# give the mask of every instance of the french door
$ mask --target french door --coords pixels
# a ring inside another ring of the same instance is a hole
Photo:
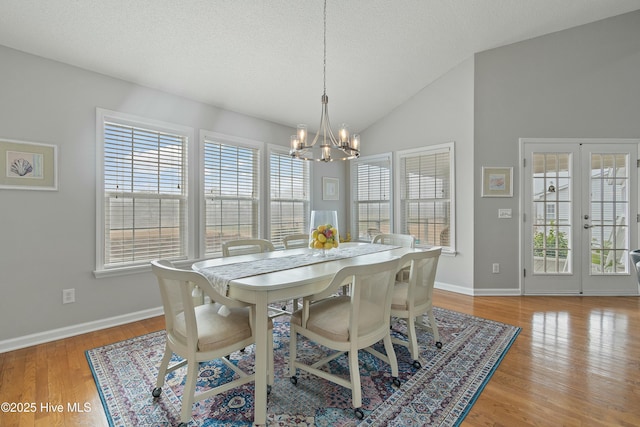
[[[524,159],[523,184],[522,259],[524,268],[523,291],[527,294],[637,295],[638,291],[635,268],[629,261],[629,251],[637,248],[637,160],[638,140],[521,140]]]

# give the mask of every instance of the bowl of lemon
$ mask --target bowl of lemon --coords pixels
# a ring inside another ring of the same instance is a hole
[[[330,250],[338,248],[339,244],[339,233],[337,223],[337,211],[312,211],[310,225],[311,227],[309,235],[309,248],[316,250],[319,255],[325,256]]]

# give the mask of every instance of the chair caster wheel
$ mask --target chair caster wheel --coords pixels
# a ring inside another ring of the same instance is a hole
[[[401,383],[399,379],[397,377],[392,379],[394,380],[392,381],[393,385],[397,386],[395,387],[400,387]]]
[[[161,391],[162,391],[161,387],[155,387],[152,392],[152,396],[155,398],[159,397],[161,395]]]
[[[439,349],[441,349],[443,346],[442,342],[438,342],[440,341],[436,342],[436,347]]]
[[[291,378],[290,376],[290,380],[292,384],[297,385],[297,383],[298,381],[296,376],[292,376]]]
[[[359,419],[362,420],[364,418],[364,414],[362,410],[360,408],[356,408],[354,411],[355,416]]]
[[[418,370],[422,367],[420,362],[416,360],[414,360],[412,364],[413,367]]]

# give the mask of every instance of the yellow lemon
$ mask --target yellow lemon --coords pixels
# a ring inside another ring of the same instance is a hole
[[[324,244],[324,249],[331,249],[333,248],[333,244],[332,243],[328,243],[328,242]]]
[[[318,235],[318,231],[316,230],[315,229],[312,233],[312,238],[315,239],[316,239]]]
[[[333,247],[336,248],[340,245],[339,244],[338,240],[335,240],[333,243]]]
[[[327,227],[323,225],[319,225],[321,226],[318,226],[317,231],[320,233],[322,233],[326,228]]]
[[[318,241],[314,241],[314,248],[317,249],[323,249],[324,247],[323,243],[322,243]]]
[[[318,237],[318,241],[323,243],[326,242],[327,238],[322,234],[319,234]]]

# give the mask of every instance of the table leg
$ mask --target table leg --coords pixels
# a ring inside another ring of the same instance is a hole
[[[255,364],[254,425],[266,425],[267,401],[268,363],[268,346],[267,342],[268,332],[268,319],[267,298],[266,293],[258,292],[256,303],[255,336]]]

